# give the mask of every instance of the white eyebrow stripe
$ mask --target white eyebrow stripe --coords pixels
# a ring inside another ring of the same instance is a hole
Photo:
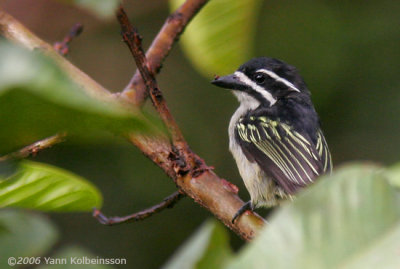
[[[292,83],[285,79],[279,76],[275,73],[269,70],[264,69],[260,69],[255,72],[260,72],[264,73],[268,75],[272,78],[279,82],[281,82],[287,86],[298,92],[300,92],[301,91],[292,84]]]
[[[274,105],[277,100],[273,97],[271,93],[266,90],[262,87],[261,87],[251,80],[248,76],[243,73],[239,71],[236,71],[234,74],[241,82],[249,86],[257,92],[261,94],[264,98],[268,100],[270,104],[270,106]]]

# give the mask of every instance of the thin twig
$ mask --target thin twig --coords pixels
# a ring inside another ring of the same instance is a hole
[[[173,145],[177,150],[177,158],[183,162],[179,166],[179,170],[186,171],[197,165],[194,162],[193,156],[178,126],[169,109],[157,84],[154,74],[149,70],[145,54],[142,48],[141,39],[136,28],[133,27],[128,18],[122,6],[121,5],[117,12],[117,18],[121,26],[123,39],[129,48],[135,60],[137,66],[155,107],[160,116],[167,127],[171,135]]]
[[[180,199],[184,197],[184,195],[178,191],[174,192],[174,193],[167,197],[160,203],[151,207],[136,213],[129,215],[121,217],[113,217],[107,218],[99,209],[94,209],[93,213],[93,217],[94,217],[101,223],[105,225],[113,225],[120,224],[128,222],[138,221],[143,220],[167,208],[172,208]]]
[[[53,46],[54,49],[60,54],[64,56],[69,52],[69,48],[68,44],[76,37],[82,33],[83,29],[83,25],[79,23],[76,23],[70,30],[68,34],[65,36],[63,40],[59,42],[55,42],[55,43]]]
[[[152,74],[156,74],[160,71],[163,62],[180,36],[183,32],[188,24],[192,19],[209,0],[186,0],[179,8],[168,17],[163,26],[153,41],[146,54],[148,68]],[[144,102],[148,95],[146,88],[139,71],[136,71],[131,80],[122,93],[122,96],[128,100],[140,106]]]
[[[65,141],[66,133],[60,133],[55,135],[36,142],[17,151],[4,156],[0,156],[0,161],[3,161],[9,159],[20,159],[28,157],[31,155],[35,155],[40,151],[44,149],[49,148],[55,144]]]

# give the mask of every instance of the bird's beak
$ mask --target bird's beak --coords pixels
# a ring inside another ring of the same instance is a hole
[[[241,82],[239,78],[234,74],[229,75],[220,77],[216,77],[211,83],[219,87],[230,89],[238,90],[242,90],[246,88],[247,86],[245,83]]]

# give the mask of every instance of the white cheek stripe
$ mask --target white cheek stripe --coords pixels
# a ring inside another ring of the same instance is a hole
[[[273,97],[271,93],[270,93],[262,87],[261,87],[251,80],[243,73],[239,71],[237,71],[233,74],[239,79],[239,81],[247,85],[257,92],[261,94],[270,104],[270,106],[274,105],[277,100]]]
[[[255,72],[260,72],[264,73],[268,75],[272,78],[279,82],[281,82],[292,89],[298,92],[300,92],[301,91],[297,88],[290,82],[283,78],[279,76],[275,73],[269,70],[264,69],[260,69]]]

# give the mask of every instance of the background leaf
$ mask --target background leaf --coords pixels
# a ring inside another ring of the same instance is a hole
[[[232,254],[229,245],[228,235],[224,227],[218,222],[210,220],[203,224],[193,236],[184,244],[180,248],[164,267],[165,269],[174,268],[205,268],[203,269],[212,268],[222,268],[223,264],[230,258]]]
[[[385,170],[385,173],[388,178],[390,183],[398,189],[400,189],[400,163],[397,163],[397,164]]]
[[[17,166],[14,173],[6,177],[0,174],[0,207],[18,207],[48,211],[90,211],[95,207],[101,207],[102,199],[101,195],[97,188],[89,182],[80,177],[62,169],[45,164],[29,161],[21,161]]]
[[[7,257],[32,257],[44,255],[53,246],[56,241],[58,236],[58,232],[55,226],[46,218],[38,214],[34,214],[15,210],[2,210],[0,213],[0,225],[6,228],[0,232],[0,265],[2,268],[6,268]]]
[[[131,111],[115,102],[106,102],[89,97],[75,84],[48,58],[41,54],[27,51],[4,42],[0,42],[0,102],[0,125],[2,130],[0,134],[0,154],[6,153],[62,131],[67,131],[71,134],[86,136],[103,131],[119,132],[128,131],[147,131],[154,130],[147,117],[138,111]]]
[[[66,2],[74,4],[85,9],[102,18],[112,18],[115,13],[116,8],[117,8],[121,1],[122,0],[59,0],[62,2]]]
[[[224,74],[231,73],[239,67],[243,63],[248,60],[252,53],[256,28],[258,10],[261,5],[262,1],[258,0],[217,0],[209,2],[193,20],[189,25],[182,36],[181,43],[185,52],[199,72],[208,77],[217,74]],[[171,8],[175,9],[185,1],[182,0],[170,0]]]
[[[42,265],[37,268],[42,269],[71,269],[78,268],[76,264],[71,263],[71,258],[79,258],[86,257],[90,259],[93,258],[103,258],[105,257],[100,257],[93,254],[89,251],[80,247],[73,246],[69,246],[62,249],[57,252],[51,257],[57,259],[66,259],[66,264],[50,265],[51,264],[46,265]],[[85,264],[84,267],[86,269],[107,269],[116,268],[114,266],[103,264]],[[123,258],[121,257],[108,257],[111,258]]]
[[[239,258],[230,264],[229,268],[374,268],[400,268],[399,254],[400,244],[400,211],[398,195],[385,178],[382,168],[363,164],[357,164],[344,167],[336,171],[332,177],[325,177],[320,183],[313,186],[299,197],[294,203],[287,205],[276,213],[260,235],[239,254]]]

